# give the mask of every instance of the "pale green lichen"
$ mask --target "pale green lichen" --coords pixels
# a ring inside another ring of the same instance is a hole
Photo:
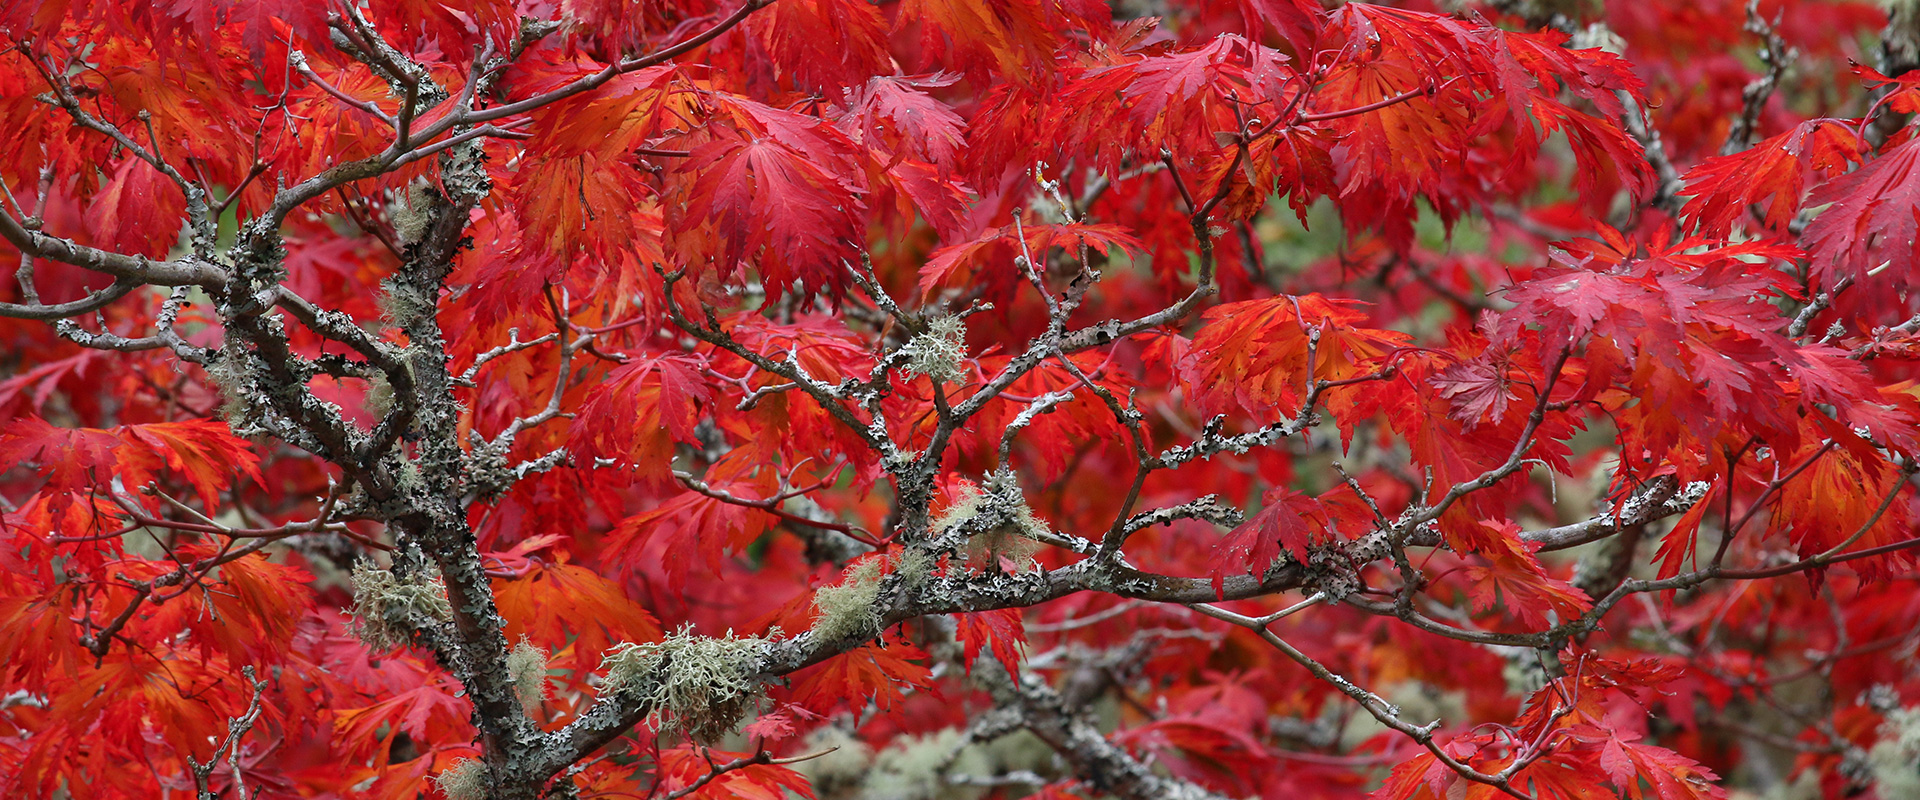
[[[993,765],[989,774],[1023,771],[1046,775],[1056,769],[1055,754],[1051,747],[1028,730],[1020,730],[985,743],[975,745]],[[955,772],[960,772],[956,765]]]
[[[400,243],[404,245],[421,241],[433,219],[434,196],[426,182],[417,180],[408,185],[406,195],[387,205],[388,215]]]
[[[813,602],[818,614],[810,631],[815,637],[827,641],[834,641],[844,638],[870,638],[880,632],[881,619],[876,602],[882,589],[885,562],[883,557],[871,557],[861,560],[848,568],[840,584],[820,588],[815,594]]]
[[[1019,527],[1004,524],[969,539],[964,556],[967,564],[983,567],[999,564],[1002,558],[1011,563],[1016,571],[1024,571],[1031,564],[1034,554],[1039,550],[1039,543],[1025,535]]]
[[[532,644],[523,636],[520,641],[507,657],[507,667],[515,692],[524,712],[531,716],[539,710],[547,697],[548,689],[548,657],[546,651]]]
[[[1820,775],[1817,770],[1806,770],[1793,780],[1776,782],[1764,792],[1758,796],[1758,800],[1819,800],[1823,796],[1819,783]]]
[[[605,692],[628,695],[651,709],[654,722],[664,730],[678,731],[697,741],[710,742],[728,734],[760,696],[761,683],[755,677],[769,640],[757,637],[736,637],[730,629],[724,637],[701,636],[686,625],[657,643],[622,643],[611,648],[603,658]]]
[[[895,450],[883,458],[883,467],[890,472],[898,472],[910,468],[921,455],[920,451],[910,450]]]
[[[965,527],[970,533],[965,543],[965,558],[969,564],[984,566],[997,564],[1003,557],[1022,569],[1028,564],[1042,542],[1051,536],[1051,528],[1032,512],[1011,471],[999,471],[988,474],[982,486],[962,485],[954,502],[932,523],[936,534],[945,537]]]
[[[932,528],[936,535],[944,536],[981,514],[984,496],[977,486],[963,482],[957,488],[953,502],[944,509],[933,521]]]
[[[242,345],[231,343],[217,351],[215,358],[205,366],[206,374],[223,399],[220,414],[238,436],[251,435],[260,427],[258,393],[252,382],[251,356]]]
[[[933,554],[919,547],[909,547],[896,553],[893,559],[893,570],[903,589],[911,589],[917,587],[933,572],[936,560]]]
[[[352,572],[354,633],[371,649],[382,651],[408,645],[415,631],[426,625],[449,622],[452,617],[452,609],[446,597],[444,584],[436,570],[403,579],[389,569],[379,567],[367,559],[355,564]]]
[[[991,775],[996,766],[980,749],[968,745],[967,735],[963,730],[951,728],[923,735],[902,737],[875,757],[870,770],[863,780],[859,796],[867,800],[969,800],[985,793],[984,787],[952,784],[947,778],[948,774],[971,775]]]
[[[896,739],[892,745],[876,754],[865,742],[844,727],[830,724],[807,735],[804,750],[826,754],[797,764],[793,768],[805,775],[821,800],[856,798],[863,800],[972,800],[989,792],[989,788],[966,778],[985,778],[1019,770],[1047,776],[1055,771],[1053,749],[1024,731],[986,743],[971,742],[963,729],[948,729]]]
[[[404,328],[422,320],[428,319],[437,312],[437,297],[410,282],[388,278],[382,285],[384,290],[380,296],[380,303],[384,318],[394,326]]]
[[[964,322],[959,317],[935,316],[928,320],[928,330],[914,337],[898,351],[905,359],[904,370],[909,373],[926,375],[935,382],[959,382],[965,378],[964,362],[966,355],[966,332]]]
[[[809,631],[817,638],[828,642],[844,638],[867,639],[879,634],[882,620],[878,601],[885,587],[883,583],[890,564],[899,588],[910,589],[920,584],[931,571],[934,559],[932,555],[919,548],[908,548],[890,557],[876,556],[866,558],[849,567],[839,584],[818,589],[812,602],[818,615]]]
[[[1551,677],[1541,655],[1531,648],[1511,647],[1498,651],[1503,661],[1502,677],[1509,695],[1522,698],[1530,697],[1547,685]]]
[[[1920,706],[1889,710],[1879,731],[1881,740],[1868,751],[1867,762],[1881,798],[1906,797],[1920,797]]]
[[[377,418],[384,418],[393,409],[395,397],[393,390],[384,373],[376,372],[367,379],[367,387],[364,397],[363,404],[367,411]]]
[[[481,762],[471,759],[460,759],[451,766],[434,777],[433,781],[449,800],[481,800],[487,796],[486,766]]]
[[[818,796],[824,798],[843,796],[859,785],[869,772],[874,753],[868,745],[850,732],[836,726],[829,725],[815,730],[806,737],[804,751],[825,754],[796,764],[794,768],[806,777]]]
[[[1585,27],[1574,31],[1572,37],[1572,46],[1579,49],[1600,49],[1617,56],[1625,54],[1626,40],[1601,22],[1594,22]]]
[[[1378,690],[1377,694],[1401,718],[1407,720],[1457,720],[1466,716],[1466,695],[1459,690],[1446,690],[1415,680],[1407,680],[1389,685]],[[1348,717],[1340,732],[1339,739],[1343,748],[1352,749],[1388,729],[1368,714],[1355,714]]]

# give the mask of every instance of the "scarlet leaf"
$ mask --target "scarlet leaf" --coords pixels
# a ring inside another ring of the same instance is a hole
[[[753,21],[753,28],[778,65],[792,72],[800,85],[812,89],[844,86],[888,70],[887,27],[882,15],[873,5],[855,0],[802,0],[794,3],[772,7]]]
[[[767,135],[744,135],[728,130],[717,131],[712,141],[695,148],[681,169],[687,180],[683,208],[673,222],[686,257],[713,258],[722,274],[731,275],[742,260],[755,259],[771,285],[781,289],[800,284],[815,292],[845,284],[845,262],[861,240],[858,213],[863,210],[866,189],[852,169],[850,144],[822,124],[805,125],[774,112],[763,112],[779,128]],[[688,235],[709,225],[718,248]],[[804,138],[797,144],[776,132],[783,129]]]
[[[1021,656],[1021,648],[1027,642],[1022,617],[1018,609],[998,609],[957,615],[957,635],[963,647],[963,665],[968,671],[983,647],[989,649],[994,657],[1004,666],[1009,674],[1017,674]]]
[[[1468,567],[1466,575],[1471,584],[1470,594],[1476,611],[1485,611],[1494,607],[1497,599],[1506,611],[1529,628],[1536,630],[1577,619],[1592,606],[1584,592],[1564,581],[1550,577],[1532,556],[1504,556],[1493,557],[1491,567]]]
[[[1386,365],[1389,354],[1412,339],[1399,332],[1357,327],[1367,316],[1354,305],[1317,295],[1283,296],[1223,305],[1210,309],[1205,316],[1207,324],[1194,338],[1185,378],[1193,393],[1216,409],[1236,407],[1259,413],[1294,414],[1311,380],[1340,381],[1360,377]]]
[[[150,164],[136,157],[127,157],[120,162],[103,191],[94,197],[89,216],[93,237],[104,247],[117,251],[136,253],[154,258],[163,256],[177,237],[184,221],[185,197],[178,187]]]
[[[664,355],[653,358],[633,359],[608,374],[606,380],[590,392],[572,429],[571,442],[576,451],[589,456],[614,458],[631,463],[647,475],[662,476],[667,472],[673,441],[693,442],[699,406],[711,401],[712,391],[700,373],[705,364],[698,358],[680,355]]]
[[[620,586],[584,567],[566,563],[541,564],[534,561],[521,576],[494,582],[496,602],[507,623],[505,633],[511,642],[524,637],[555,652],[571,644],[576,656],[591,662],[616,642],[646,642],[658,640],[663,632],[656,618],[644,607],[628,598]]]
[[[987,272],[983,282],[1005,288],[1019,280],[1019,270],[1011,264],[1015,257],[1031,256],[1038,270],[1044,268],[1044,256],[1056,247],[1076,254],[1083,247],[1102,254],[1112,253],[1115,248],[1136,253],[1145,249],[1144,244],[1117,226],[1094,224],[1034,225],[1010,225],[986,231],[973,240],[948,246],[936,251],[920,270],[920,289],[925,295],[941,287],[982,280],[978,273]]]
[[[1308,547],[1328,540],[1332,535],[1326,513],[1318,499],[1283,487],[1277,487],[1265,493],[1263,509],[1214,546],[1210,566],[1216,593],[1222,592],[1225,577],[1230,574],[1245,574],[1259,578],[1274,565],[1283,550],[1299,563],[1306,563]]]
[[[1920,162],[1920,141],[1909,141],[1884,153],[1853,172],[1816,187],[1806,201],[1809,207],[1828,206],[1807,228],[1801,239],[1813,258],[1814,273],[1822,287],[1829,287],[1842,278],[1866,279],[1869,272],[1889,262],[1896,266],[1890,277],[1896,287],[1907,285],[1906,265],[1913,263],[1920,222],[1913,210],[1920,202],[1920,175],[1915,174]]]
[[[892,154],[892,159],[915,158],[948,170],[955,168],[959,152],[965,143],[966,121],[948,106],[932,97],[927,90],[952,86],[958,78],[944,73],[913,78],[885,76],[874,77],[850,93],[844,104],[846,112],[840,123],[851,131],[857,131],[860,139],[870,147],[882,147]]]
[[[843,705],[860,708],[870,701],[883,711],[894,706],[904,698],[904,688],[930,689],[931,670],[912,662],[929,658],[920,648],[906,643],[889,643],[884,646],[869,644],[846,652],[810,669],[795,685],[792,701],[814,712],[825,714]]]
[[[38,464],[49,479],[50,487],[60,491],[72,491],[97,480],[104,480],[116,463],[116,453],[122,442],[107,431],[92,429],[70,429],[57,427],[37,418],[29,417],[13,421],[0,430],[0,462]]]
[[[0,459],[37,463],[49,476],[51,489],[67,492],[103,478],[110,471],[117,474],[129,488],[147,485],[159,471],[170,471],[186,479],[208,509],[217,507],[217,493],[231,485],[236,475],[261,481],[257,458],[245,442],[232,436],[224,423],[201,420],[130,425],[111,430],[57,428],[35,417],[19,419],[0,431]]]
[[[160,461],[192,483],[206,509],[216,507],[218,492],[230,485],[235,474],[249,477],[258,484],[262,479],[258,466],[258,458],[246,442],[231,435],[226,423],[204,420],[194,420],[176,423],[155,423],[125,426],[122,431],[129,450],[122,454],[120,464],[130,468],[132,459],[144,457]]]
[[[683,792],[681,796],[711,800],[785,800],[795,796],[812,800],[815,796],[812,786],[805,776],[784,765],[776,764],[752,764],[740,767],[709,778],[717,764],[724,765],[738,760],[751,758],[753,754],[683,746],[659,752],[657,767],[661,787],[665,790]]]
[[[697,554],[710,572],[719,572],[721,561],[727,554],[742,551],[769,528],[776,519],[770,512],[714,496],[722,492],[745,501],[762,500],[769,492],[766,481],[744,480],[712,483],[707,493],[685,491],[649,510],[622,520],[609,537],[608,552],[615,556],[615,562],[631,574],[641,572],[649,564],[659,564],[672,585],[681,586]]]
[[[1765,208],[1764,226],[1771,231],[1783,231],[1800,208],[1805,188],[1815,180],[1841,173],[1852,163],[1859,162],[1859,142],[1852,128],[1836,120],[1820,119],[1803,123],[1793,129],[1757,143],[1745,151],[1706,160],[1685,175],[1690,198],[1683,211],[1705,234],[1726,235],[1751,205]]]

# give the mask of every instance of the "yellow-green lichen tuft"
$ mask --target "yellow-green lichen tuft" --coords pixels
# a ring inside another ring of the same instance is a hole
[[[922,735],[901,737],[891,746],[877,754],[862,784],[860,796],[864,800],[968,800],[985,794],[986,788],[949,783],[949,774],[983,775],[992,774],[993,765],[981,750],[969,746],[966,732],[951,728]]]
[[[404,579],[368,560],[363,560],[355,564],[351,575],[354,603],[351,610],[354,633],[369,647],[379,652],[411,644],[414,632],[426,626],[450,621],[453,613],[441,578],[435,571]]]
[[[882,618],[879,602],[889,563],[899,586],[906,589],[916,586],[931,572],[934,557],[920,548],[909,548],[890,557],[873,555],[848,567],[840,584],[820,588],[814,596],[813,605],[818,614],[810,630],[816,638],[829,641],[847,638],[866,639],[880,634]]]
[[[954,502],[935,519],[933,527],[936,534],[943,537],[964,526],[970,533],[965,543],[965,556],[968,563],[977,566],[991,566],[1004,557],[1019,567],[1027,564],[1042,542],[1051,536],[1051,528],[1033,513],[1012,473],[1003,471],[988,474],[982,486],[962,485]]]
[[[811,629],[815,637],[829,641],[845,638],[869,638],[879,633],[881,619],[876,603],[882,588],[884,557],[868,557],[849,567],[840,584],[820,588],[812,599],[818,614]]]
[[[487,794],[486,766],[481,762],[471,759],[460,759],[451,766],[433,777],[433,781],[449,800],[483,800]]]
[[[695,741],[711,742],[730,732],[760,696],[761,683],[756,677],[769,640],[756,637],[736,637],[731,630],[723,637],[701,636],[686,625],[657,643],[622,643],[611,648],[603,658],[604,692],[625,694],[651,708],[654,721],[664,730],[679,731]]]
[[[548,694],[548,659],[546,651],[530,643],[524,636],[507,657],[507,667],[515,692],[524,712],[531,716],[541,708]]]

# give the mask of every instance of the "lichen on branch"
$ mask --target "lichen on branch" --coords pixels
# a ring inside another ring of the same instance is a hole
[[[407,577],[398,576],[393,570],[380,567],[370,560],[364,559],[356,563],[351,574],[354,603],[351,609],[354,633],[374,651],[386,651],[411,644],[418,633],[430,626],[448,623],[452,618],[452,610],[441,575],[430,567]]]
[[[617,644],[603,656],[603,694],[623,696],[650,710],[650,717],[659,729],[680,733],[696,741],[713,742],[731,731],[760,698],[763,687],[758,675],[770,639],[778,635],[777,628],[768,638],[735,636],[731,630],[721,637],[703,636],[686,625],[658,642]]]

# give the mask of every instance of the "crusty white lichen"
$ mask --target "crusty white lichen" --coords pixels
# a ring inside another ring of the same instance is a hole
[[[711,742],[730,732],[760,696],[761,682],[755,677],[769,640],[757,637],[736,637],[730,629],[724,637],[702,636],[686,625],[657,643],[620,643],[609,650],[603,659],[605,693],[626,695],[650,708],[654,723],[662,729],[680,732],[697,741]]]
[[[928,319],[928,331],[912,337],[898,352],[906,359],[902,369],[909,373],[926,375],[936,382],[960,382],[965,377],[964,362],[966,355],[964,320],[951,316],[936,316]]]
[[[524,712],[531,716],[539,710],[547,697],[548,689],[548,657],[546,651],[532,644],[523,636],[520,641],[508,655],[507,667],[515,692]]]
[[[471,759],[460,759],[451,766],[433,777],[434,782],[449,800],[481,800],[486,797],[487,792],[486,767],[482,762]]]
[[[354,603],[351,610],[354,632],[370,648],[382,651],[410,644],[414,631],[425,625],[451,621],[452,610],[445,593],[444,582],[435,570],[404,579],[367,559],[355,564],[351,575]]]
[[[1887,712],[1879,732],[1881,739],[1867,752],[1867,763],[1881,798],[1904,797],[1920,797],[1920,706],[1893,709]]]

